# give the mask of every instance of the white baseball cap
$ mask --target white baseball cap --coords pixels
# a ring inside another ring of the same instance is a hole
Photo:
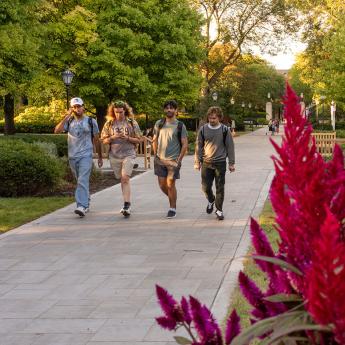
[[[74,97],[76,98],[72,98],[70,101],[70,105],[73,107],[74,105],[78,105],[83,106],[83,104],[84,104],[82,99],[78,97]]]

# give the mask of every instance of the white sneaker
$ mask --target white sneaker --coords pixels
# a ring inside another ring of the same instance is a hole
[[[216,210],[215,213],[218,220],[224,220],[224,215],[222,211],[218,210]]]
[[[84,207],[84,212],[87,213],[89,212],[89,207],[85,208]]]
[[[131,213],[131,211],[130,207],[124,207],[120,210],[120,214],[121,212],[125,218],[129,217]]]
[[[78,209],[75,209],[74,213],[80,216],[80,217],[84,217],[86,213],[85,208],[81,206],[80,206],[78,207],[76,208]]]

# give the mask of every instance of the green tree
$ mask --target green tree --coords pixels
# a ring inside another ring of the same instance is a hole
[[[19,95],[30,78],[31,75],[38,65],[39,58],[38,51],[39,46],[37,39],[35,28],[35,11],[39,1],[31,0],[20,1],[18,0],[2,0],[0,3],[0,96],[4,98],[5,134],[12,134],[15,132],[14,119],[15,97]]]
[[[61,85],[58,94],[63,92],[62,83],[58,79],[62,70],[68,66],[75,74],[72,87],[73,94],[79,94],[95,107],[100,126],[102,125],[107,105],[113,98],[125,98],[139,112],[158,112],[164,99],[171,97],[175,98],[182,104],[192,103],[198,96],[201,80],[198,65],[202,57],[201,38],[201,17],[189,4],[186,0],[168,0],[163,2],[156,0],[135,1],[131,0],[99,0],[85,1],[73,1],[71,6],[66,9],[60,2],[47,8],[47,15],[41,21],[48,21],[45,37],[45,63],[47,74],[51,78],[51,84]],[[43,86],[47,75],[31,89],[38,95],[38,90]]]

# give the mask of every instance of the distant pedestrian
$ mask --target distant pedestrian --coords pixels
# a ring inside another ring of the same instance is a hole
[[[235,163],[234,142],[230,131],[227,126],[221,123],[223,116],[221,108],[215,106],[209,108],[207,115],[208,122],[200,128],[197,137],[197,143],[195,155],[195,168],[201,171],[202,188],[208,201],[206,212],[211,215],[215,204],[216,209],[215,213],[218,220],[224,220],[223,206],[225,190],[225,176],[227,168],[226,159],[228,159],[228,168],[230,172],[235,172]],[[216,195],[214,195],[212,188],[215,180]]]
[[[154,127],[153,148],[155,156],[154,163],[154,172],[157,177],[158,175],[158,182],[161,189],[168,197],[170,206],[166,218],[172,218],[176,216],[177,191],[176,190],[176,179],[180,179],[180,170],[183,158],[187,151],[188,147],[187,131],[184,124],[176,119],[178,106],[176,101],[171,100],[164,103],[164,108],[165,118],[157,121]]]
[[[73,173],[77,180],[77,185],[75,193],[75,196],[77,207],[74,212],[83,218],[89,210],[89,202],[90,198],[89,187],[89,181],[93,163],[92,155],[93,153],[93,145],[95,145],[98,155],[98,165],[100,168],[103,164],[101,150],[101,146],[99,138],[99,131],[97,123],[93,118],[89,117],[84,114],[85,110],[83,100],[79,96],[71,99],[70,103],[71,107],[68,111],[64,118],[55,128],[54,133],[68,132],[68,157],[70,166]]]
[[[107,120],[102,130],[101,137],[103,143],[110,144],[109,159],[112,168],[116,179],[120,179],[124,204],[122,209],[120,211],[126,219],[131,213],[131,198],[130,179],[135,164],[136,152],[136,145],[141,143],[141,132],[138,123],[130,117],[132,114],[131,109],[127,103],[122,101],[116,101],[108,106]]]

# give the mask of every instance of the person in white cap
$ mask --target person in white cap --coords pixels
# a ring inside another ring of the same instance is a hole
[[[93,148],[95,144],[98,155],[98,165],[100,168],[103,164],[101,150],[101,144],[99,138],[99,131],[97,123],[93,118],[89,117],[84,114],[85,110],[83,100],[79,96],[71,99],[70,103],[71,107],[68,111],[64,118],[55,128],[54,133],[68,132],[68,158],[71,169],[77,180],[77,187],[75,192],[75,196],[77,207],[74,212],[81,217],[84,217],[89,210],[89,202],[90,198],[89,193],[89,180],[93,162],[92,158]]]

